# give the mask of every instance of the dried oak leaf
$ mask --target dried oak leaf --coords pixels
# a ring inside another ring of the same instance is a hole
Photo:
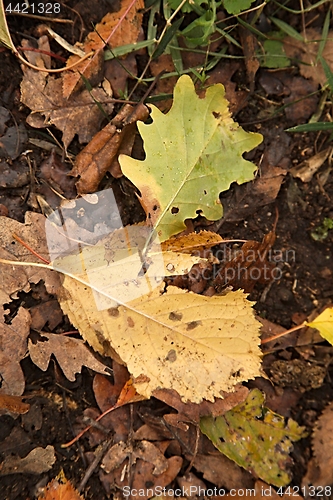
[[[17,260],[21,262],[33,262],[40,263],[40,259],[32,254],[20,243],[12,236],[15,234],[25,242],[41,256],[48,261],[50,260],[45,231],[45,223],[46,219],[43,215],[31,212],[25,213],[25,223],[21,223],[13,219],[1,216],[0,219],[0,247],[8,252],[6,259]],[[18,284],[20,290],[29,291],[29,283],[37,283],[42,280],[44,281],[47,292],[52,295],[56,294],[57,290],[60,286],[60,278],[58,274],[53,271],[44,268],[28,266],[20,267],[16,267],[13,271],[7,264],[3,268],[5,277],[9,273],[10,275],[20,277],[20,284]]]
[[[99,373],[108,374],[107,367],[97,360],[92,354],[82,340],[72,338],[64,336],[58,334],[42,333],[41,340],[34,342],[29,338],[28,345],[29,352],[32,362],[42,370],[46,372],[52,353],[55,356],[65,376],[71,381],[75,381],[76,374],[81,372],[82,366],[85,366]]]
[[[110,99],[110,95],[102,88],[93,88],[90,92],[85,89],[67,99],[62,96],[62,79],[47,75],[47,73],[34,70],[23,65],[22,69],[24,74],[21,84],[21,101],[33,111],[27,119],[29,125],[39,128],[54,125],[63,133],[63,142],[66,149],[74,137],[77,133],[80,143],[86,143],[90,141],[94,135],[99,131],[101,123],[105,117],[97,105],[96,102],[104,109],[105,114],[111,113],[113,109],[113,104],[106,102]],[[43,60],[39,57],[32,60],[35,64],[45,67]],[[29,55],[33,52],[28,52],[28,58],[33,59]],[[22,44],[22,45],[29,47],[28,43]]]
[[[10,324],[6,324],[3,317],[0,320],[0,366],[1,384],[0,393],[8,394],[14,396],[19,396],[23,394],[25,386],[25,380],[20,363],[27,351],[27,338],[30,332],[30,313],[22,307],[18,311],[15,317]]]
[[[28,292],[30,288],[30,283],[37,283],[42,279],[50,293],[54,293],[60,284],[59,277],[53,271],[29,266],[25,267],[17,267],[4,264],[0,264],[1,279],[0,294],[1,317],[0,322],[0,372],[3,380],[0,392],[12,395],[21,395],[24,390],[25,382],[20,362],[27,352],[27,338],[30,332],[31,317],[28,311],[21,306],[12,321],[5,321],[4,314],[5,314],[4,305],[11,302],[16,296],[17,292],[22,291]],[[38,214],[26,214],[26,225],[6,217],[0,217],[0,257],[7,260],[28,261],[40,261],[33,255],[13,238],[13,234],[17,234],[33,248],[38,249],[41,255],[48,258],[44,226],[45,217]]]
[[[19,396],[23,393],[25,385],[24,376],[20,364],[21,359],[25,356],[27,349],[27,338],[30,332],[30,324],[31,320],[29,312],[25,309],[21,307],[14,318],[10,322],[5,320],[5,312],[4,305],[11,302],[12,298],[16,296],[17,292],[23,289],[29,290],[28,277],[23,269],[16,269],[4,264],[0,264],[1,283],[0,290],[0,309],[1,313],[0,322],[0,364],[1,384],[0,393]],[[11,260],[16,258],[11,254],[1,247],[0,252],[1,258]]]
[[[302,486],[306,487],[311,484],[316,487],[319,486],[327,486],[333,484],[333,455],[332,451],[333,431],[333,404],[331,401],[327,406],[318,420],[312,436],[312,445],[314,456],[309,462],[307,472],[302,482]]]

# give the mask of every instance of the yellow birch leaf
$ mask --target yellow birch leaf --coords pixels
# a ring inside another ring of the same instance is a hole
[[[136,390],[146,397],[150,397],[154,390],[160,388],[172,388],[177,391],[183,400],[199,403],[203,399],[213,401],[214,397],[222,397],[221,391],[230,392],[237,383],[260,375],[259,322],[255,319],[251,305],[242,291],[232,292],[224,296],[205,297],[170,286],[164,294],[164,282],[146,295],[142,295],[126,303],[116,305],[113,297],[109,299],[106,286],[101,294],[87,286],[87,281],[82,283],[66,275],[63,284],[65,292],[60,298],[61,307],[73,324],[93,347],[103,353],[115,351],[126,365],[133,376]]]
[[[327,308],[314,320],[305,324],[318,330],[321,336],[333,345],[333,308]]]

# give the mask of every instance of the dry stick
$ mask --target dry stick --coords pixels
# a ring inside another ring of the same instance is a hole
[[[92,474],[93,474],[99,463],[104,457],[111,447],[114,440],[112,436],[111,438],[104,442],[100,450],[98,450],[96,455],[93,461],[89,466],[84,475],[83,479],[82,479],[80,484],[77,489],[79,493],[83,490]]]

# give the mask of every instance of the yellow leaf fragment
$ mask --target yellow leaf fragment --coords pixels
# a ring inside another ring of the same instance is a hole
[[[311,322],[305,323],[309,326],[318,330],[321,336],[333,345],[333,308],[326,308],[316,319]]]
[[[199,233],[191,233],[184,235],[179,236],[175,236],[161,243],[162,250],[176,251],[180,251],[183,253],[191,253],[198,252],[203,249],[207,249],[219,244],[223,242],[222,237],[218,234],[213,232],[207,231],[202,231]]]

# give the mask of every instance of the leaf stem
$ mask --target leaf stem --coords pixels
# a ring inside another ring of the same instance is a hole
[[[289,334],[302,328],[308,325],[306,324],[308,323],[304,322],[303,323],[285,331],[281,333],[275,335],[271,337],[264,339],[261,341],[261,345],[265,344],[269,342],[277,339],[284,336]]]

